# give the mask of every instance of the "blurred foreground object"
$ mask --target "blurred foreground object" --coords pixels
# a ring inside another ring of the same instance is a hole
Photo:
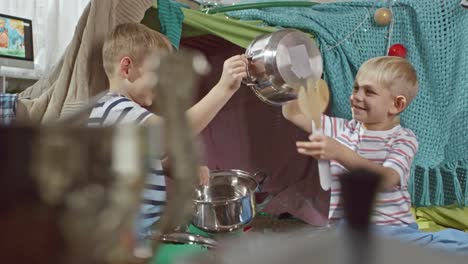
[[[143,130],[132,126],[93,129],[60,125],[45,127],[16,126],[8,127],[0,127],[0,164],[2,171],[0,178],[0,224],[2,235],[0,239],[0,259],[6,263],[126,263],[132,255],[133,223],[140,196],[144,172],[144,160],[145,146]]]
[[[164,232],[185,221],[190,214],[191,197],[198,167],[193,137],[185,118],[185,110],[191,102],[191,90],[196,76],[209,70],[205,58],[186,52],[180,52],[159,59],[160,65],[165,65],[157,70],[161,77],[158,82],[158,106],[165,119],[164,128],[165,149],[161,141],[162,127],[117,126],[94,128],[58,123],[48,126],[20,126],[0,127],[0,165],[2,169],[0,176],[0,226],[2,234],[0,238],[0,260],[4,263],[48,263],[52,264],[91,263],[107,264],[134,263],[135,220],[140,202],[144,176],[147,171],[147,158],[162,157],[164,149],[171,160],[174,180],[173,189],[177,194],[176,198],[170,201],[157,229]],[[84,112],[76,115],[79,120]],[[156,242],[153,246],[152,251],[158,246]]]

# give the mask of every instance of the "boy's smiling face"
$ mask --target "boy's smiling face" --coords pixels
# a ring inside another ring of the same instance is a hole
[[[398,112],[394,105],[395,95],[394,97],[389,89],[384,87],[368,76],[363,76],[359,79],[356,79],[350,99],[352,113],[354,119],[363,123],[368,129],[375,130],[385,130],[391,128],[393,119]]]

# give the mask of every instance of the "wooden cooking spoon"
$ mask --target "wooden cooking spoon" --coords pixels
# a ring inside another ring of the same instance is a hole
[[[312,121],[312,133],[317,135],[322,134],[321,117],[327,106],[329,101],[329,90],[327,85],[325,81],[321,79],[317,81],[309,79],[307,82],[307,88],[301,87],[298,94],[298,101],[299,107],[306,117]],[[331,175],[329,161],[323,160],[319,160],[318,163],[320,182],[322,189],[326,191],[330,189],[331,183]]]

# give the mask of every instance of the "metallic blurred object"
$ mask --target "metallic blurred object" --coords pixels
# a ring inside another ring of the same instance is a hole
[[[173,53],[159,58],[159,66],[157,72],[159,79],[156,85],[158,95],[154,111],[160,110],[159,112],[164,119],[164,143],[167,154],[171,164],[171,173],[173,181],[171,189],[174,194],[168,202],[163,215],[161,219],[154,228],[156,233],[165,234],[172,233],[177,226],[181,226],[187,223],[192,212],[194,191],[198,177],[198,149],[196,148],[195,139],[190,126],[186,119],[186,115],[185,111],[193,104],[193,95],[194,87],[197,83],[201,75],[206,74],[209,70],[209,64],[204,56],[199,53],[180,50],[176,53]],[[158,246],[160,240],[153,240],[153,253]]]
[[[300,86],[306,87],[306,80],[317,80],[321,78],[323,67],[322,58],[319,50],[313,41],[304,33],[295,29],[282,29],[273,33],[261,35],[254,39],[247,48],[245,54],[250,61],[248,68],[248,76],[245,82],[262,101],[272,105],[279,106],[288,101],[296,99]]]
[[[3,230],[0,240],[0,259],[6,263],[77,263],[129,263],[132,259],[132,242],[134,231],[134,219],[139,203],[145,169],[144,158],[146,145],[144,129],[132,126],[124,126],[104,128],[91,128],[53,125],[55,126],[32,127],[24,126],[0,127],[1,154],[0,165],[2,169],[0,180],[1,191],[0,224]]]
[[[382,176],[378,174],[365,169],[356,169],[340,175],[339,179],[341,187],[341,193],[344,215],[346,221],[341,229],[343,235],[342,246],[340,251],[341,261],[338,263],[359,264],[371,264],[375,262],[373,239],[371,235],[371,216],[374,208],[375,198],[382,181]]]
[[[213,239],[194,234],[186,233],[171,233],[169,234],[165,234],[163,235],[159,238],[163,243],[168,244],[189,244],[198,245],[205,248],[210,249],[216,248],[217,242]]]
[[[171,161],[174,182],[171,189],[177,194],[167,205],[166,210],[156,229],[167,234],[176,226],[188,221],[192,206],[193,191],[198,173],[198,164],[193,135],[186,120],[185,110],[192,104],[192,91],[197,76],[208,72],[209,66],[204,57],[198,54],[181,51],[160,59],[158,73],[160,77],[156,87],[158,96],[157,107],[165,119],[163,132],[158,126],[145,127],[127,126],[88,128],[82,125],[90,109],[86,109],[67,121],[73,125],[58,122],[49,126],[32,127],[27,125],[6,127],[0,127],[0,187],[0,224],[2,231],[0,238],[0,259],[2,263],[99,264],[123,264],[134,263],[135,220],[141,199],[141,193],[148,157],[160,158],[164,149]],[[155,241],[151,250],[155,252],[159,242]],[[163,133],[166,149],[160,140]]]

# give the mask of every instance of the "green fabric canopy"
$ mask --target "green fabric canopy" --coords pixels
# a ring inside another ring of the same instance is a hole
[[[182,30],[181,37],[192,37],[210,34],[220,37],[238,46],[246,48],[253,39],[259,35],[274,32],[279,28],[263,25],[263,21],[258,20],[250,21],[240,20],[229,18],[223,13],[213,14],[207,14],[200,11],[185,8],[181,8],[183,15]],[[157,2],[153,7],[148,10],[143,18],[142,23],[157,31],[162,32],[161,25],[165,21],[161,21],[158,12]],[[170,27],[167,31],[176,31],[179,25],[175,25],[172,21],[168,21],[166,26]],[[177,47],[179,43],[172,43]],[[314,37],[310,34],[311,38]]]

